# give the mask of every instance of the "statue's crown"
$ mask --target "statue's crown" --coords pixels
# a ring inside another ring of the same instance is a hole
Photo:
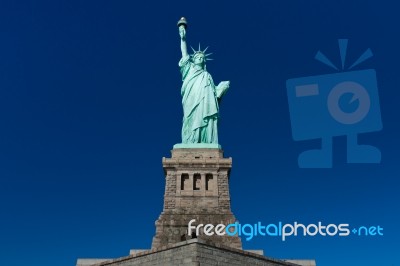
[[[199,42],[199,47],[197,51],[192,47],[190,48],[193,50],[193,54],[190,56],[193,58],[198,54],[203,54],[204,56],[204,61],[213,60],[213,59],[207,57],[213,53],[210,53],[206,54],[206,52],[209,47],[206,47],[202,52],[201,47]]]

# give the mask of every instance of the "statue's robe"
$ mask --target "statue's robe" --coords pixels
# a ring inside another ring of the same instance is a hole
[[[191,60],[190,56],[186,56],[179,61],[179,65],[182,76],[183,83],[181,89],[182,101],[184,116],[183,115],[182,138],[182,143],[218,143],[218,132],[217,125],[219,113],[219,109],[216,88],[210,74],[205,70],[195,66]]]

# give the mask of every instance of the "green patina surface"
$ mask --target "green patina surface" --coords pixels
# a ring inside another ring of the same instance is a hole
[[[193,52],[192,56],[188,54],[186,40],[186,29],[185,25],[179,25],[179,32],[181,39],[181,47],[182,57],[179,62],[180,71],[182,75],[182,85],[181,90],[183,111],[184,115],[181,136],[182,134],[182,144],[178,144],[173,147],[179,145],[183,148],[191,146],[188,144],[215,144],[211,148],[219,147],[218,142],[219,105],[222,97],[228,89],[230,84],[229,81],[223,81],[216,86],[213,81],[212,76],[207,72],[206,67],[207,56],[211,54],[205,54],[207,47],[203,52],[200,47],[197,51],[192,48]]]
[[[176,144],[172,147],[175,149],[184,148],[212,148],[221,149],[221,145],[213,143],[178,143],[180,144]]]

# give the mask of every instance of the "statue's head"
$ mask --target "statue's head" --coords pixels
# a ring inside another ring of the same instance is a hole
[[[193,62],[195,65],[199,65],[204,66],[205,64],[206,59],[204,53],[200,52],[195,52],[197,53],[193,54],[192,59],[193,57]]]
[[[193,63],[202,67],[203,68],[205,68],[206,61],[211,60],[213,60],[207,57],[213,53],[205,54],[207,53],[205,53],[208,48],[208,46],[203,52],[201,49],[199,43],[199,50],[197,51],[195,50],[191,47],[194,53],[191,55]]]

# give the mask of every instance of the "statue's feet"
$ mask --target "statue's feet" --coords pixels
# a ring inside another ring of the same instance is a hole
[[[300,154],[298,158],[298,163],[300,168],[332,168],[332,152],[331,150],[321,149],[317,149],[315,150],[311,150],[305,151]]]
[[[369,145],[348,145],[347,148],[347,162],[350,163],[380,163],[381,161],[381,153],[379,149],[373,146]]]

